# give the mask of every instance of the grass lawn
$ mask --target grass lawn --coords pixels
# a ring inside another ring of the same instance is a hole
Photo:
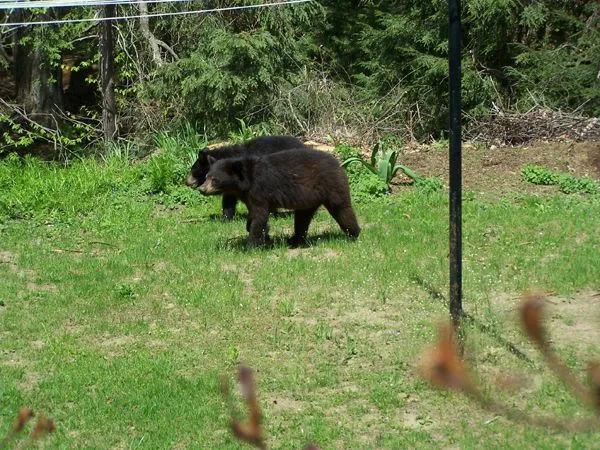
[[[356,243],[345,239],[328,213],[320,210],[309,230],[310,247],[290,250],[284,244],[292,229],[293,217],[271,218],[272,247],[247,251],[244,217],[225,224],[212,218],[220,213],[219,199],[197,199],[196,193],[176,190],[170,197],[150,196],[134,188],[137,178],[121,173],[118,167],[80,164],[77,169],[56,171],[51,178],[42,168],[22,168],[21,172],[0,171],[0,188],[10,196],[0,226],[0,437],[7,433],[21,405],[54,417],[58,429],[41,444],[48,448],[243,448],[228,431],[228,413],[219,390],[219,375],[233,376],[240,360],[255,369],[269,447],[298,449],[311,440],[325,448],[600,448],[600,432],[560,433],[513,423],[484,412],[463,396],[433,389],[417,374],[418,359],[424,348],[434,342],[437,320],[446,316],[447,306],[436,292],[446,294],[448,273],[447,194],[420,195],[409,190],[355,206],[363,231]],[[514,316],[520,293],[534,287],[552,293],[548,319],[554,347],[582,381],[588,360],[600,358],[600,197],[551,193],[486,195],[466,193],[464,207],[464,308],[476,321],[465,325],[466,356],[491,395],[537,416],[548,415],[569,419],[592,416],[548,370],[520,330]],[[494,381],[502,374],[520,378],[516,391],[502,391]],[[511,342],[530,358],[517,358],[504,343]],[[19,218],[8,215],[8,206],[19,209]]]

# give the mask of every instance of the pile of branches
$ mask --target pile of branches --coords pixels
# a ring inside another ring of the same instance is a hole
[[[467,134],[467,139],[498,145],[515,145],[537,140],[564,138],[574,140],[585,140],[600,141],[600,117],[591,118],[572,113],[567,113],[542,107],[536,107],[524,113],[507,111],[503,111],[494,104],[492,113],[484,119],[478,118],[470,118],[471,125]]]

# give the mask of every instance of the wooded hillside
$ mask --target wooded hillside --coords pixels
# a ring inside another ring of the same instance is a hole
[[[419,1],[325,0],[308,3],[264,8],[123,20],[114,23],[118,136],[145,140],[157,131],[188,124],[213,139],[238,126],[237,119],[269,130],[309,136],[330,136],[369,143],[386,133],[417,140],[443,136],[447,127],[447,0]],[[578,0],[467,0],[463,2],[463,106],[466,126],[494,111],[524,111],[541,106],[588,116],[600,116],[600,3]],[[0,103],[1,154],[47,140],[55,147],[83,147],[102,139],[99,52],[100,22],[89,22],[0,28]],[[58,19],[96,18],[103,6],[69,8],[0,10],[0,20],[4,23]],[[249,0],[213,0],[200,2],[144,3],[117,7],[117,15],[139,15],[255,4]]]

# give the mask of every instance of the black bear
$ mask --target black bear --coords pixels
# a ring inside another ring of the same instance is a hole
[[[302,142],[297,138],[290,136],[264,136],[253,139],[241,144],[237,144],[226,146],[211,150],[205,148],[200,150],[196,161],[193,165],[186,181],[187,185],[192,188],[196,188],[205,181],[209,168],[209,164],[208,159],[209,155],[216,160],[227,158],[240,157],[247,155],[259,156],[293,148],[305,148]],[[226,221],[232,219],[235,214],[237,199],[235,195],[228,194],[224,194],[222,202],[223,213],[223,217]]]
[[[209,155],[208,160],[210,168],[205,181],[199,188],[200,192],[205,195],[229,194],[234,195],[247,205],[249,213],[247,227],[249,234],[249,245],[254,246],[265,242],[269,211],[279,207],[295,210],[294,233],[289,242],[293,247],[304,243],[309,225],[317,209],[323,204],[347,235],[356,239],[361,231],[351,205],[350,192],[347,177],[336,158],[328,153],[305,148],[282,151],[259,157],[253,156],[217,160]]]

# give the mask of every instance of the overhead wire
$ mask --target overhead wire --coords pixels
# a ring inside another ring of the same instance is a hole
[[[34,0],[30,1],[8,0],[0,0],[0,10],[26,9],[43,8],[56,8],[67,7],[90,6],[119,5],[129,5],[141,3],[153,4],[156,3],[171,3],[197,1],[199,0]]]
[[[276,2],[251,5],[245,5],[208,9],[180,11],[159,13],[147,14],[128,15],[105,17],[101,17],[74,19],[64,19],[18,22],[14,22],[0,23],[0,27],[11,27],[18,28],[31,25],[43,25],[60,24],[90,22],[97,22],[111,20],[119,20],[160,17],[176,16],[190,14],[201,14],[215,12],[234,11],[248,9],[256,9],[265,7],[278,6],[293,4],[307,3],[315,0],[286,0]],[[140,3],[148,3],[150,2],[131,2],[131,4]]]

